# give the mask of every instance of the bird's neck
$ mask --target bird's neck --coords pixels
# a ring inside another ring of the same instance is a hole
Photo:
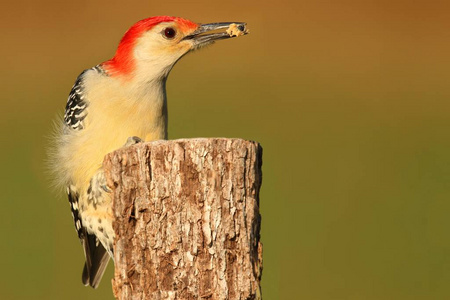
[[[167,78],[173,66],[162,68],[163,67],[158,68],[151,64],[148,65],[142,64],[140,69],[137,69],[132,80],[136,83],[134,84],[137,88],[138,98],[141,98],[143,102],[148,104],[145,109],[154,116],[154,119],[160,129],[160,132],[164,132],[163,137],[159,137],[158,139],[162,138],[167,139],[168,116],[167,101],[166,84]]]
[[[135,91],[136,97],[140,102],[138,110],[141,118],[152,124],[151,129],[143,138],[147,141],[163,139],[169,138],[167,133],[168,121],[167,96],[166,91],[166,78],[160,78],[162,79],[146,80],[139,82],[137,90]]]
[[[167,67],[163,68],[159,66],[155,65],[150,62],[146,65],[143,61],[136,69],[129,73],[119,73],[106,62],[105,67],[109,76],[114,77],[119,85],[119,90],[121,95],[120,99],[126,97],[128,101],[121,101],[121,105],[126,105],[120,109],[132,111],[136,113],[135,120],[140,123],[144,122],[146,126],[141,125],[141,128],[147,128],[149,132],[140,137],[146,140],[167,139],[168,115],[167,105],[166,82],[167,77],[172,67]]]

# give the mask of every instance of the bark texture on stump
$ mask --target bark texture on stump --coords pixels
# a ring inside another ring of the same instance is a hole
[[[260,239],[259,191],[261,182],[262,149],[258,143],[239,139],[186,139],[182,140],[160,141],[139,144],[118,150],[105,156],[104,167],[109,186],[113,187],[114,228],[116,235],[114,250],[115,261],[114,296],[119,299],[261,299],[260,282],[262,267],[262,246]]]

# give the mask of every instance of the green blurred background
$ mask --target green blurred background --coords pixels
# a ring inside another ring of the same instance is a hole
[[[252,34],[241,38],[221,42],[183,58],[172,71],[168,83],[170,138],[199,137],[238,137],[259,141],[264,148],[263,185],[261,194],[262,236],[264,247],[263,299],[450,299],[450,103],[450,14],[447,1],[315,1],[311,0],[245,1],[84,1],[68,2],[19,0],[1,4],[1,108],[0,127],[2,142],[0,153],[2,168],[0,222],[0,299],[111,299],[111,265],[98,291],[82,286],[80,278],[84,258],[74,230],[66,197],[49,189],[44,161],[53,119],[63,109],[72,84],[80,72],[111,57],[122,35],[135,21],[154,15],[178,15],[198,22],[247,21]]]

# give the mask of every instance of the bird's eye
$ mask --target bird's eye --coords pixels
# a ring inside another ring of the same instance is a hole
[[[170,27],[164,29],[164,36],[169,39],[173,39],[175,37],[176,33],[175,29],[174,29]]]

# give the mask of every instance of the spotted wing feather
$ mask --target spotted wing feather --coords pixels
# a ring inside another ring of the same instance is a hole
[[[85,98],[85,93],[84,89],[83,78],[87,70],[84,70],[78,77],[74,85],[73,86],[68,98],[65,111],[64,120],[65,124],[71,129],[76,130],[82,130],[84,127],[83,121],[87,114],[87,110],[86,110],[88,103]]]

